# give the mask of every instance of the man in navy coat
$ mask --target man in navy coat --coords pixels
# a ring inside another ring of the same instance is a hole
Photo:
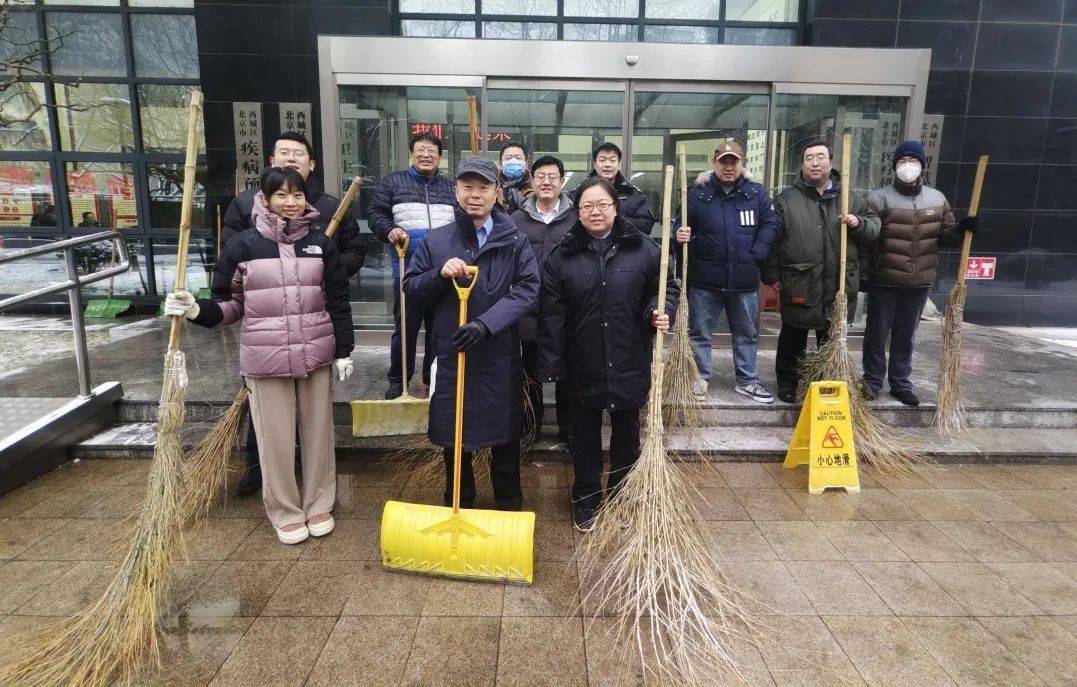
[[[694,390],[698,400],[705,400],[712,372],[711,341],[720,314],[725,309],[733,341],[733,352],[736,380],[734,391],[763,403],[773,403],[773,397],[759,379],[757,372],[758,294],[760,267],[766,259],[777,234],[778,224],[771,199],[762,184],[750,181],[743,164],[744,150],[736,141],[720,142],[713,153],[713,171],[700,177],[688,194],[688,224],[677,229],[676,237],[680,245],[689,242],[688,286],[689,326],[699,374]]]

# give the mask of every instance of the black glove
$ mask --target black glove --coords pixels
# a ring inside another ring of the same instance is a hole
[[[489,331],[483,323],[477,320],[474,320],[459,328],[453,335],[452,342],[455,349],[459,351],[467,351],[487,337],[489,336]]]
[[[961,232],[967,231],[973,233],[978,231],[978,216],[968,216],[959,221],[958,228]]]

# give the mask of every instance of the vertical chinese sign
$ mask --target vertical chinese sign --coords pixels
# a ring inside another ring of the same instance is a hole
[[[132,175],[122,174],[110,174],[106,179],[106,190],[111,202],[113,217],[111,226],[117,228],[129,228],[137,226],[137,213],[134,195],[134,183]]]
[[[235,145],[237,165],[236,169],[235,190],[237,195],[245,189],[257,187],[261,171],[266,162],[262,149],[263,131],[263,124],[261,103],[249,102],[234,102],[233,107]]]
[[[920,141],[924,148],[927,163],[923,172],[923,180],[925,184],[934,185],[937,173],[939,153],[943,131],[944,115],[938,114],[925,114],[920,134]]]
[[[102,216],[98,211],[96,205],[96,180],[93,173],[89,171],[72,171],[67,173],[68,194],[73,224],[77,225],[82,221],[83,213],[90,212],[100,221]]]
[[[311,114],[311,105],[307,103],[279,103],[279,115],[280,119],[279,128],[280,133],[289,132],[297,133],[305,137],[308,141],[312,139],[310,130]]]
[[[15,166],[0,166],[0,226],[30,226],[34,214],[32,198],[30,189],[33,183],[33,172],[30,168]]]

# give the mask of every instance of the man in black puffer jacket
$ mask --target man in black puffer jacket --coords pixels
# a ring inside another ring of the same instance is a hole
[[[627,181],[621,172],[622,151],[616,144],[607,141],[598,146],[592,153],[593,168],[587,178],[597,177],[607,180],[614,188],[618,196],[618,216],[646,235],[650,235],[656,221],[655,216],[647,196],[638,188]],[[575,202],[577,193],[573,191],[571,197]]]
[[[325,231],[332,217],[339,207],[341,201],[325,192],[313,174],[316,164],[310,142],[301,134],[286,132],[279,135],[274,143],[273,155],[269,159],[269,166],[295,168],[306,182],[306,202],[316,209],[320,215],[311,224],[311,231]],[[333,237],[347,278],[359,272],[365,260],[367,246],[360,235],[357,218],[349,207]],[[252,218],[255,197],[260,191],[256,187],[245,190],[235,197],[227,209],[222,221],[221,242],[223,247],[233,237],[254,226]],[[256,437],[253,423],[249,423],[246,447],[246,469],[237,487],[237,495],[241,497],[252,495],[261,489],[261,474]]]

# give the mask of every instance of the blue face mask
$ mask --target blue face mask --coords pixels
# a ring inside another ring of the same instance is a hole
[[[502,170],[505,176],[510,179],[518,179],[522,177],[525,169],[525,165],[523,161],[516,159],[510,159],[503,162],[503,168]]]

